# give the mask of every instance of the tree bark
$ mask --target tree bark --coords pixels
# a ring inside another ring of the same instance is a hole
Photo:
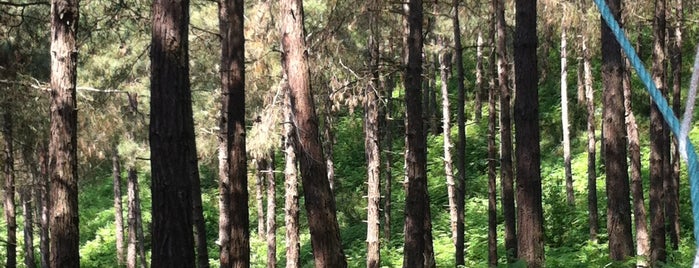
[[[404,85],[405,89],[406,121],[405,133],[406,137],[406,176],[407,180],[404,231],[405,235],[404,258],[403,267],[425,267],[425,261],[430,256],[425,256],[427,231],[425,227],[426,217],[429,214],[426,171],[426,148],[425,135],[422,116],[421,94],[422,76],[422,58],[423,38],[422,25],[423,15],[422,0],[410,0],[402,6],[405,12],[407,25],[404,39],[406,43],[404,52],[405,72]]]
[[[34,236],[33,232],[34,224],[34,220],[32,204],[32,199],[31,188],[28,186],[24,186],[20,191],[20,200],[22,204],[22,207],[24,219],[23,230],[24,240],[23,250],[24,248],[24,263],[25,267],[30,268],[35,268],[36,266],[34,254],[34,244],[33,246]]]
[[[265,176],[267,180],[267,220],[266,224],[267,254],[267,267],[272,268],[276,267],[277,262],[276,251],[276,231],[277,227],[276,220],[276,187],[275,174],[274,151],[270,150],[269,154],[265,156],[267,159],[266,163]]]
[[[651,240],[650,244],[651,250],[651,265],[655,266],[666,260],[665,200],[669,193],[664,190],[665,177],[669,175],[666,163],[666,157],[669,157],[669,151],[666,151],[669,142],[666,135],[666,125],[657,105],[651,100],[651,108],[650,119],[651,123],[650,132],[650,191],[650,212],[653,217],[651,217]],[[665,0],[658,0],[653,2],[655,3],[655,14],[653,24],[653,52],[652,57],[653,61],[652,70],[653,81],[664,96],[666,94],[665,79],[665,33],[666,29],[665,16]]]
[[[4,167],[3,171],[5,179],[4,186],[4,214],[7,227],[7,235],[5,243],[6,249],[6,260],[5,264],[8,268],[17,266],[17,229],[16,216],[15,193],[15,182],[13,134],[13,117],[10,110],[10,104],[6,102],[3,117],[3,128],[2,128],[4,144]]]
[[[339,227],[336,216],[336,204],[327,177],[327,168],[322,161],[324,157],[319,134],[318,122],[309,79],[310,73],[308,62],[308,55],[304,38],[305,34],[304,26],[303,5],[302,0],[282,0],[281,9],[282,65],[284,72],[287,76],[290,90],[290,100],[293,117],[292,121],[297,131],[298,140],[295,140],[295,151],[299,158],[306,207],[309,217],[309,226],[314,258],[316,267],[346,267],[347,265],[340,238]]]
[[[333,154],[335,140],[333,126],[332,104],[332,100],[330,97],[330,89],[327,94],[325,94],[323,109],[323,133],[322,144],[323,148],[326,167],[328,172],[327,177],[331,190],[333,190],[335,186],[334,153]]]
[[[484,95],[483,76],[484,71],[483,68],[483,41],[482,34],[479,29],[477,34],[476,53],[476,61],[474,99],[475,99],[474,107],[475,113],[474,118],[476,122],[480,122],[482,115],[482,105]],[[458,8],[457,10],[454,16],[458,16]],[[454,28],[456,29],[460,32],[460,28]],[[458,7],[458,1],[456,6]]]
[[[672,105],[675,116],[679,118],[681,106],[682,62],[682,30],[684,17],[683,12],[683,0],[675,0],[674,4],[676,26],[668,27],[669,38],[671,45],[669,50],[670,64],[672,75]],[[679,246],[680,236],[679,190],[680,170],[680,155],[677,137],[673,135],[672,142],[673,146],[671,175],[667,176],[666,179],[668,197],[667,198],[666,211],[669,223],[670,243],[672,249],[677,250]]]
[[[379,27],[378,23],[380,15],[379,4],[379,0],[373,0],[368,2],[368,11],[370,34],[367,46],[369,50],[368,66],[371,77],[369,84],[365,89],[364,94],[365,99],[364,108],[364,138],[365,152],[367,167],[367,261],[367,267],[375,268],[380,266],[380,244],[379,240],[380,224],[379,207],[381,195],[380,190],[380,172],[379,168],[381,163],[380,154],[379,129],[379,93],[380,88],[379,79],[380,79],[379,66],[380,53],[379,46]]]
[[[630,71],[625,68],[623,80],[624,99],[624,103],[626,114],[626,127],[628,135],[629,149],[629,156],[631,175],[631,183],[630,187],[631,191],[633,204],[634,222],[636,229],[636,255],[643,258],[638,258],[637,267],[646,267],[649,254],[649,239],[647,225],[647,220],[643,190],[641,157],[639,136],[635,118],[632,108],[632,95],[631,88]],[[629,66],[628,58],[624,65]]]
[[[514,120],[515,124],[517,171],[517,191],[518,245],[518,257],[526,261],[529,267],[542,267],[544,263],[543,215],[540,164],[540,150],[539,145],[540,139],[539,126],[537,53],[536,55],[537,41],[536,20],[537,16],[536,1],[524,0],[516,0],[516,22],[514,46],[515,72],[516,87]]]
[[[293,268],[300,267],[299,221],[299,201],[298,188],[297,165],[296,155],[293,146],[295,142],[296,134],[294,125],[292,124],[293,116],[291,112],[290,94],[288,85],[285,80],[284,85],[285,98],[284,99],[284,144],[283,142],[285,157],[285,223],[286,231],[285,236],[286,246],[286,268]]]
[[[489,65],[490,80],[488,94],[488,201],[488,251],[489,267],[497,267],[498,262],[497,249],[497,179],[496,168],[497,164],[496,139],[496,130],[497,118],[496,105],[498,93],[498,88],[496,84],[497,69],[495,65],[495,49],[492,49],[490,54]],[[490,28],[490,39],[491,43],[495,43],[495,21],[491,19]]]
[[[610,257],[614,260],[621,260],[634,255],[631,227],[628,172],[627,167],[626,147],[627,143],[624,117],[625,113],[623,105],[624,101],[622,84],[623,66],[620,47],[608,26],[602,22],[601,36],[602,44],[602,74],[604,89],[604,120],[603,129],[604,137],[603,142],[605,157],[607,208],[607,227],[609,242]],[[616,19],[620,17],[621,0],[606,0]]]
[[[222,37],[221,42],[221,117],[219,124],[221,131],[219,135],[220,160],[224,157],[224,163],[219,163],[219,184],[220,201],[219,216],[220,267],[248,267],[250,263],[250,256],[247,167],[247,157],[245,143],[245,111],[244,24],[244,0],[226,0],[219,3],[219,30]]]
[[[112,160],[113,174],[113,185],[114,201],[113,201],[115,212],[116,240],[116,244],[117,262],[119,266],[124,265],[124,236],[122,199],[121,182],[121,172],[120,159],[118,151],[116,147],[113,150]]]
[[[501,136],[500,168],[502,188],[502,194],[503,212],[505,220],[505,247],[508,255],[508,262],[514,262],[518,255],[517,244],[516,217],[515,202],[512,155],[513,148],[512,141],[511,116],[510,118],[511,93],[508,87],[509,79],[508,77],[506,47],[506,24],[504,14],[504,0],[493,0],[493,6],[495,17],[497,34],[496,45],[498,77],[498,84],[500,95],[500,138]]]
[[[457,215],[456,232],[456,240],[455,265],[465,265],[465,228],[464,219],[466,166],[465,163],[465,146],[466,142],[465,125],[466,120],[464,108],[466,99],[464,81],[463,53],[461,41],[461,36],[459,16],[459,0],[452,0],[452,6],[453,14],[452,21],[454,32],[454,63],[456,67],[457,99],[457,122],[458,134],[456,143],[457,145],[457,175],[456,179],[457,183],[456,202]],[[482,109],[477,109],[477,117]],[[480,90],[481,86],[476,89]]]
[[[151,58],[151,104],[149,137],[151,149],[153,238],[152,263],[153,267],[195,266],[195,257],[193,233],[193,205],[192,174],[197,173],[196,166],[191,163],[191,156],[195,154],[194,136],[189,75],[188,35],[189,13],[189,1],[169,2],[162,0],[155,0],[152,6],[152,41],[150,54]]]
[[[571,157],[570,152],[571,148],[570,140],[569,125],[567,85],[568,68],[567,61],[567,46],[566,25],[564,25],[566,22],[562,20],[561,33],[561,75],[560,79],[561,87],[561,106],[562,128],[563,139],[564,161],[566,192],[566,200],[569,206],[575,206],[575,198],[573,184],[573,179],[571,165]]]
[[[192,201],[194,233],[194,239],[196,251],[196,260],[198,268],[209,268],[206,228],[203,214],[203,210],[200,178],[198,168],[196,149],[195,149],[190,155],[189,161],[192,166],[192,170],[190,174],[192,183]],[[192,140],[192,148],[196,148],[194,140]]]
[[[452,235],[452,241],[457,249],[456,239],[457,235],[457,223],[458,219],[457,202],[457,190],[456,183],[454,179],[452,158],[451,151],[452,143],[450,138],[451,132],[451,121],[448,85],[448,74],[450,71],[450,64],[451,56],[445,50],[443,38],[440,38],[439,43],[440,50],[439,59],[442,102],[442,118],[444,161],[445,176],[448,195],[450,224]]]
[[[255,159],[256,169],[255,199],[257,214],[257,227],[258,237],[263,240],[266,239],[265,222],[264,204],[265,186],[265,177],[264,172],[266,168],[266,159]]]
[[[137,204],[136,200],[138,197],[137,183],[138,185],[136,173],[134,169],[133,175],[131,169],[128,170],[127,184],[127,188],[128,210],[127,214],[128,228],[128,235],[126,267],[129,268],[136,268],[138,256],[137,255],[137,223],[136,216]]]
[[[79,14],[79,0],[51,0],[51,89],[50,122],[51,135],[49,143],[50,203],[51,216],[49,220],[50,238],[50,267],[79,267],[79,237],[77,153],[77,113],[76,94],[77,60],[78,52],[76,44],[76,37]]]
[[[393,177],[392,169],[393,157],[393,119],[392,115],[393,109],[393,99],[392,97],[394,85],[393,77],[386,77],[382,87],[385,91],[386,104],[385,107],[385,123],[383,127],[385,135],[385,143],[384,166],[385,178],[384,185],[383,216],[384,224],[383,229],[385,241],[391,241],[391,201]]]
[[[49,211],[49,172],[49,166],[48,147],[44,143],[39,149],[40,175],[36,187],[36,191],[35,195],[37,196],[40,228],[40,243],[41,265],[42,268],[50,267],[50,258],[49,223],[50,212]]]
[[[587,150],[588,154],[587,161],[588,202],[589,224],[590,241],[596,242],[599,231],[598,219],[597,190],[597,168],[596,155],[595,114],[594,91],[592,84],[592,72],[589,51],[587,47],[587,37],[583,32],[582,39],[583,70],[585,99],[587,114]]]

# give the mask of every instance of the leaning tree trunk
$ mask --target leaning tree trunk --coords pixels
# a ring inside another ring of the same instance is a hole
[[[370,34],[368,42],[369,53],[369,57],[368,61],[371,78],[368,85],[364,90],[365,101],[364,106],[364,138],[365,152],[367,167],[367,263],[367,267],[374,268],[380,266],[380,250],[379,235],[380,231],[379,208],[381,195],[380,190],[380,172],[379,168],[381,163],[380,154],[379,131],[379,97],[378,93],[380,89],[379,80],[379,56],[380,58],[378,24],[380,13],[378,0],[373,0],[368,3],[368,10]]]
[[[245,144],[245,79],[244,56],[244,0],[226,0],[219,3],[219,31],[221,35],[221,117],[219,123],[220,130],[219,139],[219,191],[220,195],[219,206],[219,221],[220,263],[221,267],[248,267],[250,263],[249,231],[247,177],[247,158]]]
[[[562,129],[563,139],[564,161],[566,192],[566,200],[569,206],[574,206],[575,200],[573,185],[573,180],[571,164],[570,146],[571,148],[570,140],[568,111],[567,80],[568,73],[567,68],[567,49],[566,22],[562,19],[561,34],[561,75],[560,79],[561,87],[561,107]]]
[[[587,40],[587,36],[583,32],[581,40],[583,67],[583,80],[585,96],[585,101],[587,113],[587,148],[588,158],[587,156],[588,207],[589,233],[591,241],[596,242],[599,227],[598,223],[597,188],[597,175],[596,150],[595,119],[594,90],[592,84],[592,75],[589,52],[586,44]]]
[[[7,229],[7,237],[5,242],[6,248],[6,267],[11,268],[17,267],[17,230],[16,215],[15,194],[15,172],[14,168],[13,129],[13,120],[10,108],[10,104],[6,102],[3,117],[3,128],[2,128],[4,144],[4,167],[3,171],[5,179],[4,190],[4,212]]]
[[[302,179],[307,213],[314,259],[316,267],[346,267],[347,265],[340,238],[340,231],[336,216],[336,204],[327,177],[327,168],[322,161],[324,157],[319,135],[318,118],[315,110],[309,77],[308,56],[304,37],[305,35],[303,9],[303,0],[283,0],[280,7],[281,19],[282,67],[288,79],[291,107],[293,116],[292,121],[297,131],[298,140],[295,140],[295,151],[299,158]]]
[[[49,242],[51,247],[49,265],[53,267],[79,267],[79,239],[78,193],[77,136],[77,113],[76,94],[77,60],[78,53],[76,36],[79,14],[79,0],[51,0],[51,54],[51,87],[50,124],[51,134],[49,143],[50,213],[49,221],[50,237]]]
[[[423,126],[421,98],[422,70],[422,52],[423,44],[422,25],[423,17],[422,0],[409,0],[404,6],[407,24],[405,36],[405,46],[404,57],[406,67],[404,81],[405,88],[406,122],[405,132],[406,138],[406,177],[408,181],[406,189],[405,208],[405,221],[404,225],[405,241],[403,267],[425,267],[425,257],[427,229],[425,230],[425,220],[429,210],[428,203],[426,168],[426,148],[425,135]]]
[[[518,250],[518,257],[526,261],[529,267],[542,267],[544,263],[544,245],[542,196],[540,166],[540,143],[538,104],[538,75],[536,50],[537,44],[536,17],[537,19],[536,1],[516,0],[516,24],[515,33],[517,37],[514,42],[514,54],[515,66],[519,66],[515,71],[516,90],[514,119],[515,124],[517,171],[517,186]]]
[[[677,24],[673,27],[669,27],[668,32],[670,36],[671,43],[670,52],[670,66],[672,74],[673,83],[672,96],[672,105],[675,116],[679,117],[681,105],[682,63],[682,30],[684,17],[683,12],[683,0],[676,0],[675,5],[675,20]],[[666,177],[667,191],[668,195],[666,206],[666,213],[668,217],[669,224],[668,224],[670,236],[670,245],[673,250],[677,250],[679,245],[680,235],[679,190],[680,168],[680,155],[677,137],[674,135],[672,141],[674,149],[672,152],[672,174]]]
[[[113,150],[112,162],[113,172],[113,187],[114,201],[113,201],[115,213],[116,239],[116,245],[117,261],[119,266],[123,265],[124,261],[124,236],[122,199],[121,182],[121,172],[120,159],[118,151],[116,147]]]
[[[197,167],[191,163],[197,161],[191,157],[197,152],[194,143],[194,135],[189,76],[188,34],[187,30],[189,22],[189,0],[175,2],[155,0],[152,6],[152,11],[151,74],[151,105],[149,134],[151,154],[152,184],[151,182],[153,228],[152,266],[157,267],[195,267],[195,259],[193,227],[192,175],[197,172]]]
[[[653,266],[658,265],[666,260],[666,250],[665,209],[664,202],[670,193],[666,192],[664,188],[665,176],[669,177],[666,161],[669,151],[666,151],[669,141],[666,135],[666,129],[667,127],[655,102],[651,98],[651,106],[650,119],[651,123],[650,132],[650,185],[650,198],[649,203],[650,207],[651,221],[650,261]],[[655,3],[655,13],[653,25],[653,52],[652,57],[653,61],[652,70],[653,81],[664,96],[666,94],[665,79],[665,33],[666,29],[665,16],[665,0],[657,0]]]
[[[276,187],[275,174],[274,151],[270,150],[269,154],[265,156],[267,159],[266,163],[265,176],[267,180],[267,216],[266,223],[267,255],[267,267],[272,268],[276,267],[277,262],[276,253],[276,231],[277,227],[276,220]]]
[[[496,45],[498,77],[498,83],[500,96],[500,128],[501,148],[500,157],[502,189],[502,195],[503,211],[505,222],[505,246],[507,253],[508,262],[514,262],[518,256],[516,226],[516,218],[515,202],[512,155],[513,148],[512,141],[512,134],[510,112],[511,93],[508,87],[509,80],[508,76],[506,48],[506,24],[504,14],[504,0],[493,0],[493,8],[495,16],[497,34]]]
[[[602,71],[604,103],[603,145],[605,157],[607,206],[607,231],[609,235],[609,243],[610,257],[614,260],[623,260],[634,254],[631,227],[628,172],[627,168],[625,116],[623,90],[622,86],[623,66],[620,47],[608,26],[602,22],[601,37],[602,47]],[[606,0],[616,19],[620,17],[621,0]]]
[[[457,145],[457,179],[458,191],[456,192],[457,198],[456,209],[457,207],[456,241],[455,265],[465,265],[465,259],[464,224],[465,186],[466,170],[465,159],[466,155],[465,150],[466,139],[465,126],[466,119],[464,110],[466,97],[465,95],[464,78],[463,55],[459,16],[459,0],[452,0],[452,6],[453,14],[452,21],[454,32],[454,55],[456,70],[457,96],[457,120],[458,134],[456,143]],[[482,87],[477,87],[476,91],[480,91]],[[479,108],[476,115],[481,113]]]
[[[293,146],[296,135],[295,128],[292,123],[293,117],[291,109],[290,96],[288,85],[285,80],[284,85],[284,112],[284,142],[283,142],[285,158],[285,169],[284,167],[285,183],[285,226],[286,230],[285,234],[286,250],[286,268],[295,268],[300,266],[299,221],[299,201],[298,188],[297,165],[296,155]]]

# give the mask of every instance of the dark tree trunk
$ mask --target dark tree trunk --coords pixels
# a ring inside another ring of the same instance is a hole
[[[196,250],[196,259],[198,268],[209,268],[206,228],[205,220],[204,221],[200,178],[198,168],[196,149],[195,150],[190,155],[189,163],[193,167],[190,176],[192,187],[192,201],[194,233],[194,239]],[[192,148],[196,148],[195,142],[192,139]]]
[[[587,165],[588,198],[589,228],[590,240],[596,242],[599,229],[598,221],[597,188],[597,174],[596,151],[595,118],[594,91],[592,84],[592,72],[589,51],[587,47],[587,37],[583,32],[582,39],[583,75],[584,79],[583,82],[585,90],[585,98],[587,114]]]
[[[380,155],[379,130],[379,97],[378,93],[380,89],[379,78],[379,59],[380,55],[379,44],[379,27],[378,23],[380,15],[380,5],[378,0],[373,0],[368,2],[368,11],[370,34],[368,42],[369,55],[368,64],[371,79],[369,85],[365,88],[364,95],[365,99],[364,108],[364,140],[367,169],[367,240],[367,267],[372,268],[380,267],[380,245],[379,241],[380,225],[380,215],[379,208],[381,195],[380,190],[380,166],[381,162]]]
[[[643,257],[638,259],[637,266],[646,268],[649,255],[649,240],[647,224],[647,218],[643,190],[641,157],[640,144],[638,129],[632,107],[632,95],[631,88],[630,71],[625,68],[623,80],[624,99],[624,103],[626,114],[626,127],[628,135],[629,149],[629,156],[631,175],[631,183],[630,188],[632,196],[633,205],[634,221],[636,229],[636,256]],[[628,58],[624,65],[629,66]]]
[[[333,190],[335,182],[334,161],[334,155],[333,153],[335,140],[333,126],[332,101],[330,97],[331,92],[329,90],[324,96],[324,105],[322,105],[323,115],[323,133],[322,144],[324,153],[324,157],[327,170],[327,177],[331,190]]]
[[[77,55],[76,36],[79,14],[79,0],[51,0],[51,85],[50,123],[51,135],[49,145],[50,210],[52,214],[49,218],[50,239],[50,267],[79,267],[79,238],[77,152],[77,110],[76,97]]]
[[[121,182],[121,172],[120,159],[119,155],[118,150],[115,145],[113,152],[112,160],[113,174],[113,185],[114,201],[113,201],[115,212],[116,240],[116,244],[117,262],[119,266],[124,265],[124,236],[122,199]]]
[[[266,168],[266,159],[255,159],[256,167],[256,172],[255,176],[256,180],[255,187],[255,200],[257,215],[257,231],[259,239],[266,239],[265,233],[265,223],[264,202],[265,180],[264,171]]]
[[[495,49],[492,49],[490,54],[489,65],[490,80],[488,94],[488,201],[488,260],[489,267],[497,267],[498,262],[497,249],[497,178],[496,169],[497,165],[496,138],[496,131],[497,117],[496,106],[498,91],[496,84],[497,69],[495,65]],[[495,21],[491,19],[490,28],[490,39],[491,43],[495,43]]]
[[[4,210],[5,222],[7,226],[7,234],[6,241],[4,241],[6,248],[6,267],[11,268],[17,267],[17,229],[16,216],[15,193],[15,172],[14,168],[13,129],[13,118],[9,107],[10,103],[6,103],[3,115],[3,128],[2,128],[4,144],[4,166],[3,171],[5,179],[4,186]]]
[[[34,221],[32,203],[31,188],[25,185],[20,191],[20,200],[22,204],[22,207],[24,219],[23,229],[24,247],[24,263],[27,268],[32,268],[36,267],[35,259],[34,254],[34,244],[33,246],[34,236],[33,231],[34,225]]]
[[[509,83],[506,50],[506,24],[504,14],[504,0],[493,0],[493,7],[495,15],[497,35],[496,44],[498,79],[498,84],[500,95],[500,126],[501,148],[500,156],[502,188],[502,194],[503,212],[505,220],[505,246],[508,258],[508,262],[512,262],[518,257],[517,242],[516,217],[515,202],[512,155],[513,148],[512,141],[512,134],[510,113],[511,97],[511,93],[508,87]]]
[[[484,93],[483,78],[483,72],[484,74],[483,65],[483,40],[481,31],[479,30],[477,34],[476,53],[476,67],[474,97],[474,106],[475,113],[474,118],[476,122],[480,122],[482,115],[483,98],[486,93]],[[458,16],[458,11],[454,16]],[[458,8],[458,0],[456,3]],[[461,29],[457,27],[456,29]]]
[[[280,9],[281,13],[282,63],[284,72],[287,76],[290,90],[290,100],[293,117],[292,121],[297,130],[296,134],[299,139],[295,141],[295,150],[299,159],[305,199],[314,258],[316,267],[346,267],[347,265],[340,238],[340,231],[336,216],[336,204],[327,177],[327,166],[321,161],[324,157],[319,135],[318,120],[315,110],[309,77],[308,55],[304,38],[305,34],[304,26],[303,5],[302,0],[282,0]]]
[[[516,130],[515,134],[517,142],[516,152],[517,166],[517,196],[518,211],[517,215],[518,221],[518,257],[526,261],[529,267],[542,267],[544,263],[544,249],[543,218],[539,144],[540,140],[539,124],[537,54],[536,56],[537,41],[536,20],[537,16],[536,1],[524,0],[516,0],[516,22],[514,46],[515,72],[516,90],[514,119]]]
[[[384,172],[385,172],[383,210],[383,225],[384,240],[390,241],[391,235],[391,200],[393,177],[392,169],[393,157],[393,120],[392,116],[393,106],[393,98],[392,98],[394,83],[393,77],[386,77],[382,87],[385,91],[386,104],[385,107],[385,118],[384,116],[385,123],[383,127],[385,137]]]
[[[197,152],[194,143],[194,135],[189,76],[188,38],[189,10],[189,1],[170,2],[161,0],[155,0],[152,6],[152,38],[150,55],[151,59],[151,103],[149,136],[150,140],[152,180],[151,186],[152,196],[153,237],[152,264],[155,267],[195,266],[195,259],[193,227],[192,175],[198,172],[196,165],[192,165],[192,156]]]
[[[50,215],[49,208],[49,169],[48,148],[44,143],[39,150],[40,175],[37,181],[35,193],[38,201],[38,209],[40,228],[40,243],[41,267],[45,268],[49,267],[50,261],[49,224],[49,219]]]
[[[127,190],[128,202],[128,236],[127,261],[127,267],[131,268],[135,268],[139,262],[139,267],[143,268],[148,267],[147,261],[145,258],[144,239],[142,221],[138,179],[137,173],[135,167],[132,166],[128,168]],[[136,261],[140,258],[140,262]]]
[[[425,267],[426,238],[425,221],[429,209],[428,204],[426,169],[426,145],[423,127],[421,98],[422,72],[422,52],[423,44],[422,25],[423,15],[422,0],[410,0],[403,6],[405,13],[407,24],[405,36],[405,49],[404,54],[405,66],[405,78],[404,82],[405,88],[406,120],[405,134],[406,138],[406,177],[408,181],[406,192],[405,217],[404,231],[405,235],[404,258],[403,267]]]
[[[245,144],[245,86],[244,49],[244,0],[226,0],[219,3],[219,29],[222,37],[221,42],[222,51],[221,58],[221,118],[219,122],[221,129],[220,138],[220,158],[224,158],[224,163],[219,163],[219,167],[224,170],[219,172],[219,191],[221,195],[219,213],[219,242],[221,243],[220,256],[221,267],[248,267],[250,263],[250,258],[247,177],[247,158]]]
[[[456,200],[457,219],[456,228],[456,237],[455,244],[456,248],[455,259],[455,265],[465,265],[465,226],[464,221],[465,191],[465,179],[466,175],[465,154],[466,135],[465,134],[465,121],[466,121],[464,108],[466,100],[464,82],[463,53],[462,47],[459,16],[459,0],[452,0],[452,6],[453,12],[452,22],[454,30],[454,63],[456,67],[457,99],[457,122],[458,134],[456,143],[457,147],[457,175],[456,179],[457,183]],[[480,108],[477,109],[476,117],[480,116]],[[480,91],[482,87],[477,87],[476,91]],[[479,68],[482,70],[482,63]]]
[[[298,188],[297,165],[296,155],[293,147],[295,143],[296,134],[294,125],[292,124],[293,116],[291,112],[290,94],[288,84],[284,81],[284,92],[285,96],[284,101],[284,142],[283,142],[285,157],[285,166],[284,170],[285,178],[285,226],[286,230],[285,234],[286,250],[286,268],[295,268],[300,266],[299,222],[299,201]]]
[[[601,38],[602,44],[602,75],[604,90],[604,117],[603,132],[604,136],[603,143],[605,158],[607,206],[607,227],[609,242],[610,257],[614,260],[622,260],[634,255],[631,227],[628,172],[627,168],[625,116],[622,81],[623,73],[623,65],[620,47],[606,23],[602,22]],[[620,17],[621,0],[606,0],[616,19]]]
[[[668,28],[669,38],[671,42],[670,53],[670,66],[672,74],[672,105],[675,116],[679,117],[681,105],[682,61],[682,31],[684,15],[683,14],[683,0],[677,0],[674,2],[675,10],[675,20],[677,24]],[[671,175],[666,176],[666,183],[668,187],[666,191],[668,193],[666,207],[666,211],[669,223],[668,222],[671,249],[678,250],[680,237],[679,208],[679,190],[680,168],[680,154],[677,139],[674,135],[671,143],[673,143]]]
[[[266,223],[267,255],[267,267],[272,268],[276,267],[277,262],[276,253],[276,231],[277,227],[276,220],[276,189],[275,172],[274,151],[271,149],[269,154],[264,157],[267,157],[266,163],[265,176],[267,180],[267,216]]]
[[[669,159],[669,141],[665,131],[667,127],[657,106],[651,99],[650,128],[650,190],[650,200],[649,200],[651,219],[651,240],[650,244],[651,250],[651,265],[655,266],[666,260],[665,202],[666,198],[670,193],[665,191],[664,186],[665,178],[669,176],[667,163]],[[653,24],[653,52],[652,57],[653,61],[652,70],[653,80],[656,85],[662,94],[666,96],[665,75],[666,70],[665,53],[665,33],[666,29],[665,16],[665,0],[655,0],[655,14]]]

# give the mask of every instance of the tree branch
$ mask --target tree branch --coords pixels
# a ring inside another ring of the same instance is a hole
[[[48,2],[39,2],[21,3],[16,3],[5,1],[0,1],[0,5],[10,6],[17,7],[23,7],[41,5],[46,6],[50,6],[50,3]]]

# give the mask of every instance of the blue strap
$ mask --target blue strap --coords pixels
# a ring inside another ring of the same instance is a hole
[[[602,0],[594,0],[600,11],[603,18],[614,34],[618,42],[629,59],[641,80],[645,85],[650,95],[673,133],[677,137],[681,137],[680,132],[680,125],[678,119],[674,116],[673,112],[665,99],[652,80],[650,75],[639,58],[633,47],[615,19],[606,3]],[[691,142],[687,136],[685,136],[686,149],[688,166],[692,206],[692,211],[694,223],[694,230],[695,244],[699,250],[699,166],[697,160],[697,155]]]

